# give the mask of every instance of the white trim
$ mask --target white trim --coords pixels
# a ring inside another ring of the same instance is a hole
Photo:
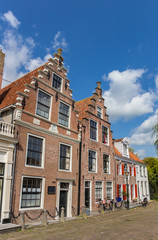
[[[71,105],[67,103],[63,102],[65,101],[60,100],[59,103],[58,116],[58,123],[60,126],[64,126],[65,128],[70,129],[70,125],[71,113]],[[62,103],[68,106],[69,108],[69,116],[68,123],[68,127],[59,123],[59,115],[60,103]]]
[[[103,145],[105,146],[109,146],[109,128],[106,126],[102,124],[102,127],[108,128],[107,129],[108,134],[107,132],[108,135],[107,138],[107,144],[106,144],[102,142]],[[102,133],[102,129],[101,130],[101,135]],[[102,140],[101,139],[101,141],[102,141]]]
[[[51,120],[51,116],[52,104],[52,95],[51,94],[47,92],[42,89],[40,89],[38,88],[37,92],[36,103],[35,112],[35,116],[39,116],[43,119],[46,119],[50,121]],[[46,118],[42,116],[37,114],[36,111],[37,113],[37,109],[38,101],[39,91],[40,91],[49,96],[50,96],[50,101],[49,112],[49,116],[50,117]]]
[[[85,182],[90,182],[90,212],[92,209],[92,181],[90,180],[84,180],[84,206],[85,204]]]
[[[52,74],[52,85],[51,83],[52,88],[57,90],[58,91],[62,93],[63,91],[63,79],[60,75],[53,71]],[[60,91],[54,87],[53,86],[53,78],[54,74],[58,76],[60,79],[61,77],[61,87]]]
[[[72,182],[74,181],[68,180],[64,179],[66,180],[58,180],[57,183],[57,189],[56,202],[56,206],[59,212],[59,208],[60,202],[59,204],[60,198],[60,183],[62,182],[69,183],[69,189],[66,189],[64,190],[68,192],[67,197],[67,217],[72,217]],[[58,217],[60,216],[56,217],[56,219],[60,218]]]
[[[102,184],[102,195],[101,199],[102,201],[104,197],[103,193],[105,193],[103,191],[104,181],[100,180],[95,180],[95,203],[98,203],[98,201],[96,201],[96,182],[101,182]]]
[[[94,120],[91,118],[89,118],[89,136],[90,140],[95,141],[93,142],[98,142],[98,122]],[[90,120],[91,120],[97,123],[96,136],[96,141],[95,139],[91,139],[90,136]]]
[[[45,151],[45,138],[38,135],[32,134],[33,133],[28,133],[27,136],[26,152],[25,161],[25,167],[38,168],[38,169],[41,168],[43,169],[44,167]],[[42,139],[43,140],[42,147],[42,155],[41,162],[41,166],[39,166],[27,165],[27,158],[28,146],[29,136],[31,136]]]
[[[72,172],[72,145],[66,143],[60,142],[59,143],[59,152],[58,150],[59,154],[58,168],[58,171],[68,172]],[[60,146],[61,144],[66,146],[70,147],[70,164],[69,162],[70,166],[70,169],[68,170],[60,169]]]
[[[98,171],[97,166],[97,151],[92,149],[88,149],[88,173],[97,173],[97,169]],[[96,171],[95,172],[93,171],[89,171],[89,151],[92,151],[96,153]]]
[[[31,176],[23,175],[21,178],[21,185],[20,196],[19,207],[19,211],[27,211],[34,210],[43,209],[44,203],[45,186],[45,178],[43,177],[35,176]],[[30,208],[32,207],[26,208],[21,208],[22,191],[23,184],[23,178],[33,178],[40,179],[42,180],[42,184],[41,199],[41,205],[40,207],[36,207]]]

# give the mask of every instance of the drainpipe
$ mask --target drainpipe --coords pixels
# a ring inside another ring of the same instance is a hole
[[[80,212],[80,199],[81,185],[81,159],[82,153],[81,155],[82,151],[82,130],[81,132],[81,137],[79,145],[79,172],[78,187],[78,213],[77,213],[79,216]]]
[[[9,218],[11,219],[12,203],[13,197],[13,190],[14,184],[15,170],[16,158],[17,144],[15,144],[15,146],[13,158],[13,169],[12,173],[13,171],[12,180],[11,186],[10,199],[10,217]]]

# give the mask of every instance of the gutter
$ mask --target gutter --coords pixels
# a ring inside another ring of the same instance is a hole
[[[77,215],[81,214],[80,213],[80,198],[81,184],[81,163],[82,149],[82,131],[81,133],[81,139],[79,145],[79,171],[78,186],[78,208]]]

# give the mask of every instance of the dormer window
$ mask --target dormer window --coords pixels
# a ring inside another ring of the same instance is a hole
[[[55,74],[53,74],[53,80],[52,87],[56,88],[58,91],[61,91],[61,88],[62,78],[58,76]]]
[[[123,143],[123,156],[128,156],[128,149],[127,145]]]
[[[97,107],[97,116],[100,118],[102,118],[102,108],[98,106]]]

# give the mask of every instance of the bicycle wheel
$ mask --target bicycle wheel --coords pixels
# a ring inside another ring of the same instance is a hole
[[[110,204],[106,203],[105,204],[105,208],[106,210],[110,210],[111,209]]]
[[[122,204],[121,202],[116,202],[115,205],[116,208],[120,208]]]

